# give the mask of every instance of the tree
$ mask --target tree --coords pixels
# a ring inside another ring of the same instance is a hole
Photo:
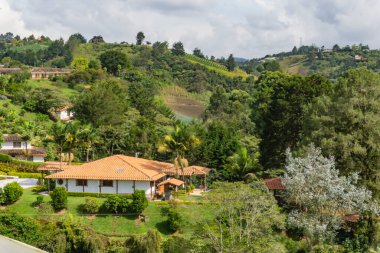
[[[103,68],[106,68],[108,73],[110,73],[114,75],[116,75],[123,69],[128,65],[128,60],[127,55],[119,51],[112,50],[102,53],[99,57],[99,59]]]
[[[28,142],[29,142],[33,139],[34,135],[34,130],[35,126],[33,122],[27,121],[29,122],[24,122],[21,126],[21,139],[25,144],[25,160],[28,160],[30,156],[30,153],[28,147]]]
[[[335,44],[332,49],[333,49],[334,52],[336,52],[340,51],[340,48],[338,44]]]
[[[68,152],[68,164],[70,165],[71,163],[73,151],[79,144],[80,140],[79,139],[80,123],[77,121],[71,121],[66,124],[65,135],[65,146]]]
[[[321,97],[308,107],[305,119],[304,134],[303,143],[306,145],[312,142],[321,147],[325,155],[330,154],[334,155],[337,169],[344,175],[349,175],[354,172],[359,173],[361,179],[360,182],[374,192],[375,196],[379,196],[380,192],[379,182],[380,172],[380,99],[380,75],[364,68],[350,70],[339,79],[334,87],[332,94]]]
[[[50,195],[52,200],[52,203],[51,203],[55,211],[58,211],[63,209],[67,207],[67,193],[64,187],[56,187],[51,193]]]
[[[11,182],[13,183],[9,183],[3,188],[3,192],[6,204],[11,204],[17,201],[23,194],[23,188],[16,182]]]
[[[61,121],[58,121],[52,125],[50,131],[51,137],[54,143],[58,148],[60,165],[60,169],[61,169],[62,163],[62,154],[66,143],[66,139],[67,125]]]
[[[249,173],[253,172],[258,166],[258,153],[253,154],[255,155],[249,154],[249,153],[245,147],[243,147],[238,150],[238,152],[228,158],[228,162],[226,165],[227,170],[231,171],[231,175],[235,175],[236,179],[237,180],[241,180]]]
[[[92,39],[89,40],[89,43],[105,43],[105,42],[102,36],[100,35],[96,36],[93,36]]]
[[[285,161],[285,151],[287,147],[295,148],[301,140],[303,125],[304,111],[304,107],[308,104],[312,102],[314,98],[329,93],[331,89],[329,81],[322,77],[317,75],[304,78],[304,77],[277,72],[264,72],[259,78],[256,83],[256,87],[253,93],[252,114],[252,118],[255,124],[261,140],[260,145],[260,161],[265,169],[278,169],[283,168]]]
[[[185,157],[187,153],[192,151],[194,149],[200,144],[200,139],[191,132],[189,128],[182,123],[178,122],[174,127],[174,131],[169,135],[165,135],[164,139],[161,144],[159,144],[158,148],[158,152],[163,153],[171,153],[174,157],[174,164],[177,171],[177,178],[179,174],[179,170],[181,170],[182,174],[184,173],[184,168],[188,166],[188,162]]]
[[[95,128],[92,127],[92,125],[89,124],[82,126],[79,130],[78,134],[78,138],[80,145],[81,146],[85,148],[86,154],[86,162],[89,162],[90,151],[94,152],[94,144],[99,141],[99,139]]]
[[[94,127],[98,127],[101,125],[117,125],[123,122],[125,118],[125,112],[128,108],[126,92],[122,88],[117,80],[107,80],[105,81],[101,81],[92,85],[91,89],[80,95],[74,103],[73,110],[75,113],[75,117],[85,123],[91,123]]]
[[[233,71],[235,69],[236,65],[235,60],[232,54],[231,53],[226,61],[226,66],[228,70],[229,71]]]
[[[180,228],[181,222],[182,220],[181,216],[179,212],[176,208],[170,208],[167,214],[168,218],[167,221],[169,228],[171,232],[175,232],[179,230]]]
[[[141,31],[137,33],[136,40],[136,44],[138,45],[142,45],[143,41],[145,38],[145,36],[143,32]]]
[[[180,56],[185,55],[185,51],[184,48],[183,43],[179,41],[180,42],[175,42],[173,45],[171,50],[174,55]]]
[[[292,54],[295,55],[298,53],[298,50],[296,46],[294,46],[292,50]]]
[[[290,212],[288,221],[290,226],[294,226],[303,230],[305,234],[310,240],[310,244],[313,245],[319,242],[332,242],[336,231],[341,228],[345,214],[361,214],[367,211],[372,211],[377,207],[372,204],[372,200],[371,193],[363,187],[357,187],[358,175],[354,173],[349,177],[339,176],[339,172],[335,167],[334,157],[327,158],[322,156],[322,150],[311,145],[307,147],[305,155],[298,157],[293,157],[289,149],[287,151],[286,174],[282,177],[282,181],[286,189],[284,199],[293,210]]]
[[[195,48],[193,51],[193,55],[201,58],[205,58],[204,54],[203,54],[199,48]]]
[[[272,252],[280,252],[273,249],[274,245],[274,236],[278,230],[284,228],[284,218],[280,211],[272,194],[266,191],[250,187],[249,185],[238,182],[232,183],[220,182],[213,184],[213,189],[205,196],[214,216],[212,220],[206,220],[201,222],[194,237],[209,248],[211,252]]]

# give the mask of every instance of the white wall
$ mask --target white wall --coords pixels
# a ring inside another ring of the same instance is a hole
[[[133,185],[133,181],[120,181],[119,179],[118,184],[118,193],[121,194],[131,194],[134,192]],[[87,186],[84,186],[84,192],[88,192],[97,193],[99,192],[99,180],[87,180]],[[150,183],[149,181],[135,181],[136,190],[144,190],[147,196],[151,194]],[[68,191],[71,192],[83,192],[83,186],[76,186],[76,180],[74,179],[69,179],[68,182]],[[101,188],[101,192],[104,193],[111,193],[116,194],[116,190],[117,184],[115,180],[113,182],[113,187],[106,187],[102,186]],[[66,179],[63,179],[64,182],[62,186],[66,187]]]
[[[27,148],[25,146],[25,142],[21,142],[21,148],[14,148],[13,146],[13,142],[5,142],[1,144],[1,149],[23,149]],[[28,149],[31,149],[32,147],[30,142],[28,142]]]
[[[40,156],[33,156],[33,162],[44,162],[44,157]]]

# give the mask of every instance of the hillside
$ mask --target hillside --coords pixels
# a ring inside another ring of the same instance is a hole
[[[350,47],[348,46],[341,48],[336,45],[334,49],[319,48],[314,46],[303,46],[299,49],[295,48],[290,52],[284,52],[266,56],[265,58],[257,59],[253,59],[249,62],[240,63],[240,66],[245,69],[248,67],[253,68],[253,71],[257,71],[259,72],[266,69],[265,64],[274,61],[279,63],[279,70],[289,73],[294,74],[308,75],[317,73],[325,76],[331,79],[335,79],[340,75],[350,69],[364,66],[375,71],[380,72],[380,51],[376,49],[371,50],[366,46],[360,45],[358,46],[354,45]]]

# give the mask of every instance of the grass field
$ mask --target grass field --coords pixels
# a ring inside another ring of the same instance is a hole
[[[199,64],[209,69],[221,74],[232,78],[235,77],[240,77],[244,79],[246,79],[249,75],[244,71],[238,68],[237,68],[233,71],[228,71],[226,67],[220,64],[207,59],[204,59],[193,55],[187,54],[185,57],[188,61],[192,63]]]
[[[54,213],[51,208],[41,209],[32,207],[32,204],[39,195],[33,192],[32,189],[25,189],[22,198],[14,204],[3,209],[3,212],[11,213],[15,213],[37,219],[51,220],[60,220],[66,217],[67,214],[72,214],[75,221],[82,224],[91,226],[97,233],[110,237],[118,238],[119,237],[124,237],[131,234],[138,234],[145,233],[150,228],[155,228],[165,237],[170,234],[165,223],[166,217],[161,213],[164,208],[169,206],[167,202],[149,202],[149,206],[145,209],[144,213],[148,218],[147,222],[140,222],[135,216],[127,215],[113,215],[109,214],[89,215],[82,214],[79,210],[79,206],[84,203],[86,197],[78,197],[68,196],[68,207],[66,212]],[[204,205],[201,205],[202,201],[202,197],[189,196],[179,197],[183,202],[179,202],[177,207],[183,218],[183,224],[181,232],[184,236],[190,236],[194,230],[194,225],[204,219],[211,219],[213,216],[211,210]],[[44,196],[44,202],[48,202],[51,200],[49,196]],[[104,203],[105,198],[97,198],[100,204]],[[45,206],[50,207],[46,203]]]
[[[201,94],[191,93],[187,92],[185,89],[178,86],[169,86],[162,88],[160,94],[163,98],[167,106],[173,110],[179,117],[179,118],[183,117],[184,119],[199,118],[206,108],[208,104],[209,100],[210,94],[209,92],[205,92]]]

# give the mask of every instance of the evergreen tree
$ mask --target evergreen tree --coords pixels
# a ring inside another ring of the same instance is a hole
[[[228,70],[229,71],[233,71],[235,69],[236,65],[235,60],[232,54],[231,53],[226,61],[226,66]]]
[[[143,41],[145,38],[145,36],[143,32],[141,31],[137,33],[136,40],[136,45],[142,45]]]

